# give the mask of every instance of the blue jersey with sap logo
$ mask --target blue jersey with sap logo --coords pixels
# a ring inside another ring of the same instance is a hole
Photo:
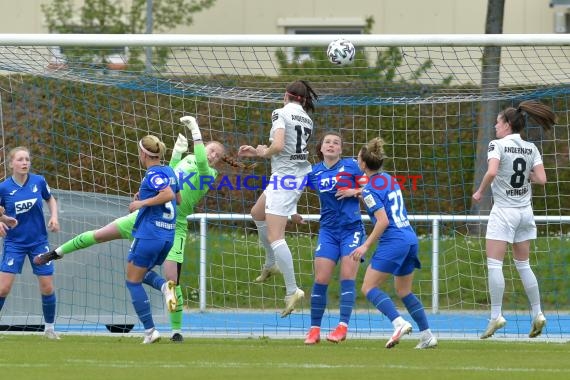
[[[49,200],[52,196],[48,185],[44,177],[30,173],[25,183],[21,186],[17,183],[11,177],[0,183],[0,205],[6,209],[6,214],[17,219],[18,223],[16,227],[9,230],[5,239],[5,243],[13,243],[25,246],[33,246],[48,240],[46,226],[43,211],[43,200]]]
[[[312,188],[318,192],[321,205],[320,227],[336,228],[344,227],[361,223],[361,216],[359,199],[356,197],[350,197],[339,200],[334,196],[339,189],[346,188],[354,189],[359,187],[357,180],[364,175],[358,166],[357,161],[351,158],[345,158],[340,160],[329,169],[323,162],[314,165],[309,179]]]
[[[147,239],[157,239],[174,241],[176,213],[176,200],[174,199],[164,204],[152,206],[147,206],[140,208],[133,228],[133,237]],[[175,193],[179,192],[178,183],[173,169],[168,166],[157,165],[148,168],[142,181],[139,190],[139,199],[143,200],[151,198],[155,196],[169,185]]]
[[[378,173],[371,176],[363,190],[362,195],[368,214],[375,225],[377,221],[373,213],[380,209],[384,209],[387,215],[389,224],[379,239],[379,243],[386,242],[392,242],[396,240],[402,241],[408,244],[417,244],[418,242],[414,229],[412,228],[408,219],[407,212],[404,202],[402,192],[396,180],[387,173]]]

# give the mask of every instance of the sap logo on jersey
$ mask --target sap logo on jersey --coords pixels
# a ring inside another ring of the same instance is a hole
[[[30,210],[35,204],[37,200],[38,199],[34,198],[32,199],[24,200],[16,202],[15,201],[15,206],[16,214],[19,214],[24,213]]]
[[[319,186],[319,191],[322,192],[327,192],[333,190],[335,190],[335,186],[337,183],[337,181],[335,177],[331,177],[329,178],[324,178],[320,179]]]

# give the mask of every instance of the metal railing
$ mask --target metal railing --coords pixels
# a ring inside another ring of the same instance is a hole
[[[439,310],[439,253],[440,223],[452,222],[465,223],[471,222],[473,223],[488,222],[489,216],[451,215],[408,215],[409,220],[413,222],[431,222],[432,231],[431,238],[432,242],[431,259],[432,268],[431,272],[432,276],[432,313],[437,313]],[[253,221],[251,215],[246,214],[222,213],[218,214],[214,213],[198,213],[187,216],[187,221],[199,221],[200,229],[199,288],[199,307],[201,311],[206,311],[206,290],[207,240],[207,221]],[[570,216],[535,216],[536,223],[557,223],[570,224]],[[320,215],[316,214],[302,214],[303,219],[307,221],[319,221]],[[371,220],[366,214],[362,216],[363,221],[368,222]]]

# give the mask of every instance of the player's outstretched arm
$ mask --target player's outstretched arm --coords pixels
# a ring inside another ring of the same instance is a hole
[[[187,140],[185,136],[181,134],[179,134],[175,143],[172,154],[169,164],[170,167],[173,167],[180,162],[184,154],[187,152],[188,148],[188,144]]]
[[[196,120],[195,117],[191,116],[184,116],[180,118],[180,120],[190,131],[192,136],[192,138],[195,144],[198,143],[203,144],[202,139],[201,132],[198,125]]]

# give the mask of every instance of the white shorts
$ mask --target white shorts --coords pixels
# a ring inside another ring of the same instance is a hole
[[[297,204],[303,191],[300,185],[305,177],[306,176],[292,177],[284,182],[280,180],[273,184],[269,183],[264,191],[266,198],[265,209],[265,213],[268,214],[280,216],[290,216],[297,213]]]
[[[537,231],[532,208],[530,205],[525,207],[512,208],[508,208],[493,206],[489,218],[486,234],[486,239],[502,241],[514,243],[537,239]]]

